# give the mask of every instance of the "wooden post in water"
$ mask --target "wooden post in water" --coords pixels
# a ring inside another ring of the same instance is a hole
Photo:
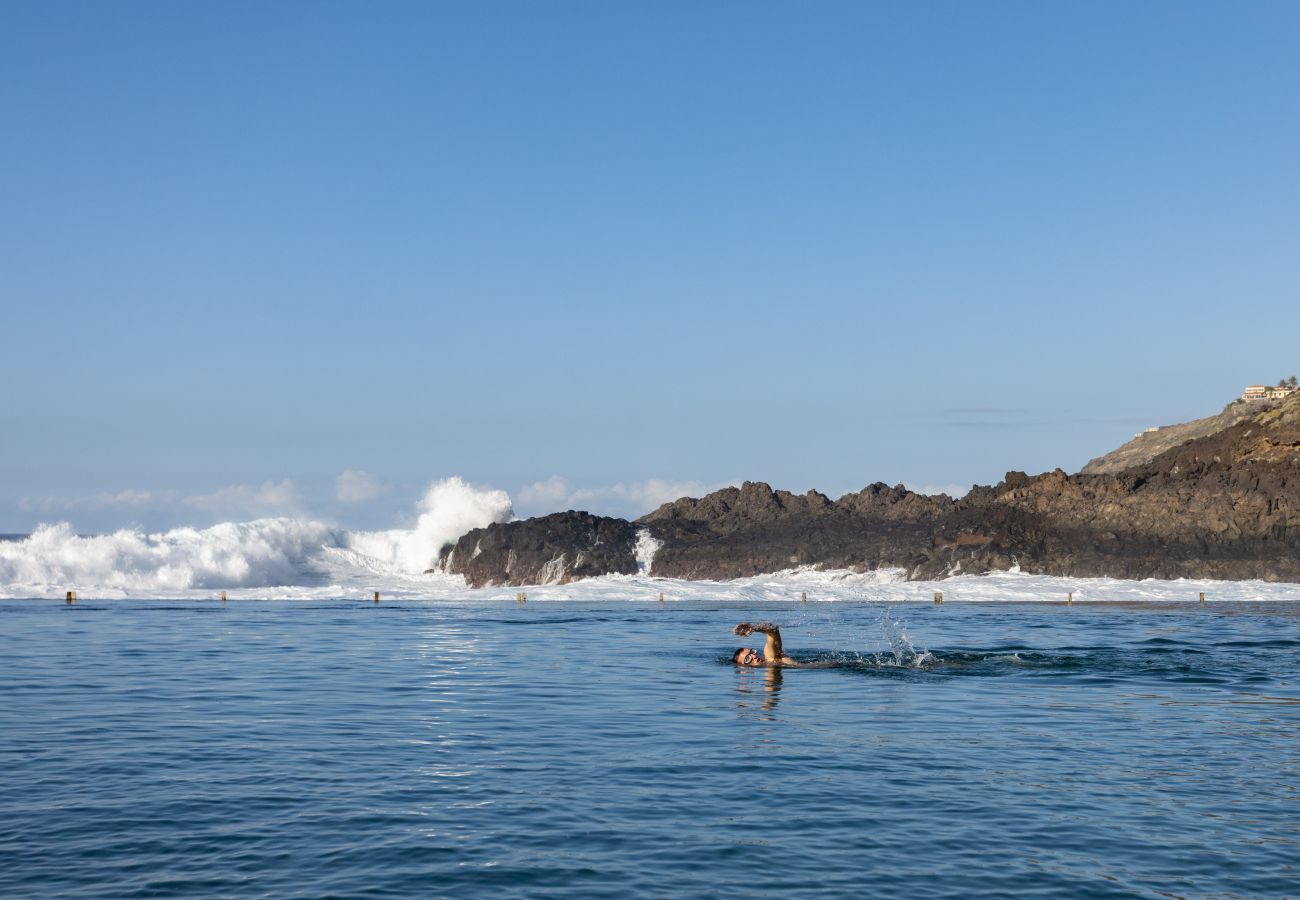
[[[1067,593],[1067,605],[1072,605],[1072,592]]]
[[[802,603],[806,605],[807,601],[807,591],[801,592],[801,597]]]
[[[665,600],[664,593],[661,591],[658,598],[660,603],[663,603]]]
[[[934,595],[934,604],[942,604],[943,600],[942,592],[936,592]]]
[[[220,595],[221,604],[225,604],[227,601],[227,592],[223,590]]]
[[[525,604],[527,600],[527,596],[526,592],[522,592],[524,593],[521,593],[521,599]]]
[[[76,593],[73,591],[68,591],[66,594],[66,605],[74,605],[76,601]]]
[[[373,594],[373,601],[375,605],[379,604],[380,597],[380,593],[376,590]]]
[[[1200,591],[1199,596],[1199,603],[1203,604],[1204,602],[1205,604],[1205,593]]]

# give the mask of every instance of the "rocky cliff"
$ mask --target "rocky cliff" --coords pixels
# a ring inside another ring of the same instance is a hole
[[[1166,440],[1153,455],[1135,454],[1131,465],[1068,475],[1060,470],[1033,477],[1013,471],[994,487],[977,487],[960,500],[876,484],[834,500],[816,492],[798,495],[753,483],[663,505],[635,523],[572,512],[477,530],[463,537],[439,562],[444,571],[463,573],[470,585],[562,582],[595,574],[635,572],[638,531],[661,544],[653,559],[652,575],[691,579],[726,579],[766,573],[803,565],[863,571],[883,567],[903,569],[914,580],[1004,570],[1016,565],[1026,572],[1057,575],[1153,578],[1196,577],[1300,581],[1300,394],[1284,401],[1233,408],[1184,432],[1185,441]]]
[[[1278,407],[1282,401],[1269,400],[1251,401],[1235,400],[1224,408],[1219,414],[1185,423],[1164,426],[1148,429],[1138,434],[1130,441],[1113,451],[1088,462],[1081,470],[1081,474],[1108,474],[1147,464],[1163,453],[1188,441],[1213,435],[1236,424]]]

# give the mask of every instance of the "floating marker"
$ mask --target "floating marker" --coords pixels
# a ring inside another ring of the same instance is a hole
[[[942,592],[936,592],[934,595],[934,604],[942,604],[943,600]]]

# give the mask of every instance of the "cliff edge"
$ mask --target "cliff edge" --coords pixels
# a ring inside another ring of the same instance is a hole
[[[1189,441],[1214,435],[1241,422],[1278,407],[1282,401],[1266,400],[1254,401],[1234,400],[1218,414],[1184,423],[1148,429],[1136,435],[1133,439],[1115,450],[1089,461],[1081,470],[1081,474],[1108,474],[1147,464],[1163,453]]]

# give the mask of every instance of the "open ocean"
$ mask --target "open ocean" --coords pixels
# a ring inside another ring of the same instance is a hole
[[[196,599],[16,599],[0,602],[0,860],[0,895],[19,897],[722,897],[735,891],[796,896],[1297,896],[1300,886],[1300,604],[1279,593],[1268,602],[1003,603],[992,597],[994,580],[980,603],[774,602],[705,596],[665,603],[599,600],[600,580],[568,603],[469,591],[436,599]],[[793,655],[814,665],[787,671],[740,670],[725,661],[737,621],[776,620]]]

